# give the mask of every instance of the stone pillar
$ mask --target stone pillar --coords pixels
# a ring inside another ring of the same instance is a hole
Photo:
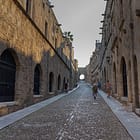
[[[131,73],[132,77],[132,81],[134,82],[131,83],[132,91],[132,96],[133,102],[132,100],[133,104],[133,109],[137,108],[136,107],[136,102],[135,89],[135,84],[134,80],[135,82],[134,74],[134,70],[135,72],[133,65],[134,67],[133,60],[132,62],[132,68],[131,66],[132,70]]]

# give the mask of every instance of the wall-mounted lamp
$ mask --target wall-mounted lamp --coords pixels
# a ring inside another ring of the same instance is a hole
[[[140,9],[136,9],[136,16],[139,16],[140,18]]]
[[[131,22],[129,25],[132,30],[134,28],[134,24]]]
[[[59,25],[59,27],[63,25],[61,24],[57,24],[58,27]]]
[[[126,32],[126,29],[123,29],[123,33],[126,34],[127,30]]]
[[[110,61],[110,56],[107,56],[106,59],[109,65]]]
[[[103,21],[100,22],[103,23],[104,23],[104,19]]]
[[[107,56],[106,59],[107,63],[110,65],[112,65],[112,56]]]
[[[54,5],[49,5],[50,8],[54,8]]]

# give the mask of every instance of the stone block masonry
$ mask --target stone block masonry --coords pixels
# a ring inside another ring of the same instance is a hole
[[[14,95],[13,106],[9,108],[9,103],[4,103],[6,107],[0,107],[0,116],[17,110],[18,109],[28,106],[34,103],[45,99],[49,97],[49,93],[50,83],[53,93],[57,92],[58,88],[58,76],[60,75],[60,89],[62,92],[65,82],[69,80],[69,75],[70,70],[66,63],[65,63],[61,57],[56,51],[54,47],[44,35],[43,33],[30,17],[29,17],[16,0],[0,0],[0,56],[6,51],[10,52],[10,53],[14,59],[16,67],[15,81],[14,85]],[[36,72],[35,69],[38,64],[39,66],[39,74],[40,78],[39,85],[39,96],[34,96],[35,81],[34,77]],[[52,71],[53,75],[51,82],[49,75]],[[51,32],[48,33],[51,34]]]

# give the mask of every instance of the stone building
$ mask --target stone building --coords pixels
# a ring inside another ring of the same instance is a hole
[[[64,37],[62,31],[58,22],[52,9],[53,5],[47,0],[0,0],[0,103],[0,115],[3,115],[45,99],[51,96],[64,90],[66,82],[71,89],[76,81],[72,79],[77,71],[78,67],[74,60],[73,49],[71,41],[68,42],[68,38]]]
[[[78,74],[78,60],[76,59],[74,59],[73,64],[73,69],[71,70],[73,70],[72,74],[73,78],[72,79],[74,80],[71,82],[75,84],[72,86],[76,86],[78,81],[79,81]]]
[[[108,0],[106,4],[106,9],[104,15],[103,25],[102,32],[102,44],[100,52],[101,61],[99,62],[100,66],[99,73],[100,71],[100,79],[102,82],[102,84],[106,82],[108,78],[112,84],[113,90],[113,96],[117,97],[118,100],[125,103],[132,110],[139,114],[140,114],[140,46],[140,38],[139,40],[140,32],[140,1],[138,0]]]
[[[87,81],[91,83],[91,84],[96,83],[100,80],[100,76],[99,69],[101,56],[100,58],[101,44],[102,43],[98,40],[96,40],[95,48],[95,52],[94,50],[91,57],[90,56],[90,61],[88,66],[86,67],[87,71]]]

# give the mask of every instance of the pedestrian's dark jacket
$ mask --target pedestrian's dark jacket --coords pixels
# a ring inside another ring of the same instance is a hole
[[[93,85],[93,93],[97,93],[98,90],[97,85]]]
[[[101,82],[98,82],[98,88],[101,89]]]

